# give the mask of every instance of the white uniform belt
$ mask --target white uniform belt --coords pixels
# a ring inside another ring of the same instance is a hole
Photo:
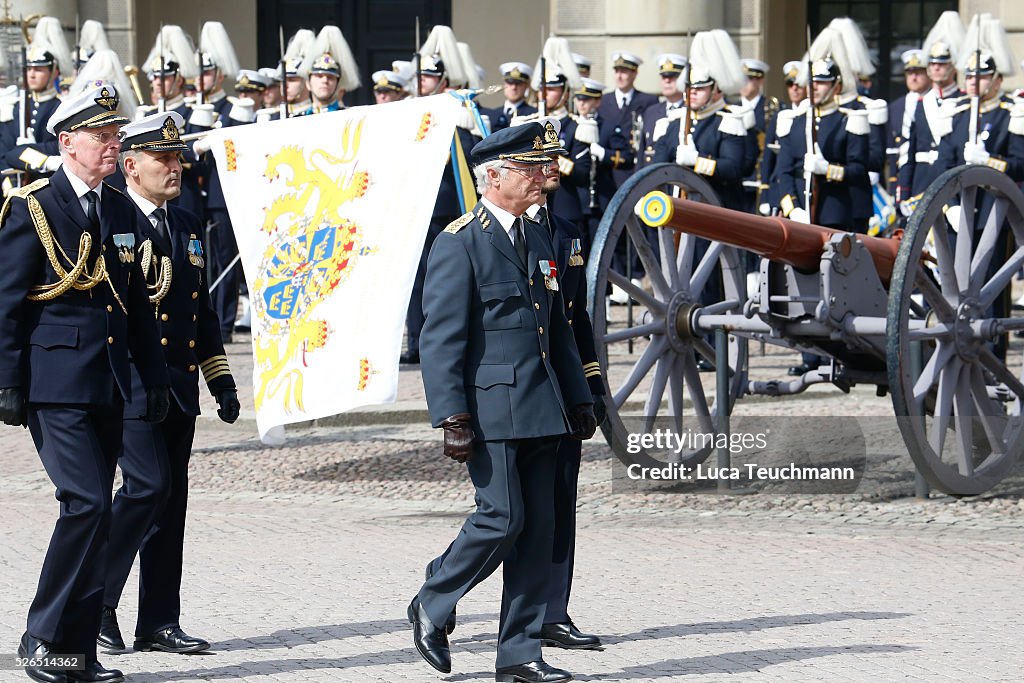
[[[926,152],[916,152],[914,158],[917,163],[933,164],[937,160],[938,152],[937,150],[933,150]]]

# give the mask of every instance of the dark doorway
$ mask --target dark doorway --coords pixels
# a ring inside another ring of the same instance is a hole
[[[284,28],[285,41],[301,27],[318,32],[323,25],[332,24],[339,26],[350,46],[360,70],[361,87],[343,98],[348,106],[373,103],[371,73],[381,69],[389,69],[392,61],[398,59],[409,60],[415,49],[416,18],[420,20],[421,42],[435,24],[451,25],[451,0],[259,0],[257,29],[259,66],[275,66],[279,59],[279,26]]]
[[[848,16],[856,21],[863,33],[877,68],[872,87],[871,96],[889,101],[906,93],[902,68],[901,54],[907,49],[920,48],[926,35],[943,11],[958,9],[958,2],[954,0],[893,0],[882,2],[875,0],[810,0],[808,4],[807,15],[813,34],[817,35],[833,18]]]

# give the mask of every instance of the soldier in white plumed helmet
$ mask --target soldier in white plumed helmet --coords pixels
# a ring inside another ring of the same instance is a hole
[[[936,171],[940,173],[961,164],[985,165],[1007,173],[1016,183],[1024,180],[1024,107],[1002,93],[1003,79],[1016,73],[1016,61],[1011,50],[1005,29],[999,19],[985,13],[974,16],[968,28],[960,63],[964,71],[965,94],[956,100],[948,121],[949,134],[944,135],[939,146]],[[972,99],[976,99],[976,105],[980,118],[976,126],[971,126]]]
[[[107,38],[103,24],[98,21],[89,19],[82,23],[77,43],[73,48],[72,60],[75,71],[73,75],[69,74],[66,79],[62,77],[61,82],[62,90],[66,92],[70,89],[73,82],[79,71],[98,50],[108,50],[112,49]]]
[[[658,103],[649,107],[644,113],[643,119],[642,158],[638,161],[642,165],[652,163],[654,152],[654,144],[665,132],[671,120],[681,114],[684,96],[678,82],[688,62],[685,56],[673,53],[666,53],[658,56],[657,61],[661,86],[661,91]]]
[[[938,175],[938,168],[935,164],[941,139],[950,130],[951,112],[962,93],[957,83],[957,64],[963,52],[966,29],[957,11],[947,11],[941,15],[926,37],[923,46],[931,88],[916,107],[908,130],[899,147],[897,184],[894,194],[899,213],[905,220],[913,213],[927,188]]]
[[[236,78],[240,68],[237,56],[232,43],[223,24],[216,21],[207,21],[202,28],[196,61],[200,65],[196,79],[196,101],[191,115],[188,121],[191,125],[207,128],[212,128],[225,119],[232,103],[228,100],[223,85],[226,79],[231,82]]]
[[[185,101],[184,86],[186,80],[194,80],[199,69],[191,40],[179,25],[165,25],[158,34],[150,51],[142,66],[150,85],[152,104],[141,107],[138,112],[139,117],[158,112],[175,111],[187,121],[190,111]]]
[[[707,178],[726,207],[742,211],[742,179],[752,171],[756,162],[756,142],[753,138],[753,111],[726,104],[726,95],[736,95],[746,80],[736,49],[729,35],[721,30],[696,33],[690,51],[689,82],[681,84],[687,88],[687,114],[671,122],[665,133],[655,145],[654,162],[671,162],[686,166]]]
[[[4,155],[0,167],[16,169],[27,173],[26,179],[48,175],[55,170],[59,153],[56,136],[46,131],[46,123],[60,104],[57,82],[62,74],[72,75],[74,67],[59,21],[53,17],[42,17],[37,25],[32,42],[26,49],[24,105],[19,99],[12,107],[4,107],[0,116],[0,154]],[[10,185],[9,178],[4,178],[5,195]]]
[[[759,170],[761,183],[759,199],[758,214],[769,215],[778,210],[778,199],[772,180],[779,149],[779,129],[789,130],[796,115],[802,112],[801,107],[806,107],[807,85],[807,62],[797,61],[788,61],[783,67],[783,76],[786,89],[786,101],[780,105],[778,113],[768,122]]]
[[[346,92],[356,89],[360,84],[358,69],[348,44],[338,26],[328,25],[321,29],[305,58],[302,68],[308,73],[307,86],[313,103],[306,110],[298,112],[298,116],[335,111],[345,108],[342,99]]]
[[[888,117],[886,161],[887,186],[891,192],[895,192],[898,185],[897,177],[900,148],[909,138],[910,128],[915,116],[917,108],[925,95],[931,88],[931,82],[927,73],[927,64],[924,51],[920,49],[908,49],[901,54],[901,59],[907,92],[893,99],[888,106]]]
[[[867,162],[867,175],[850,178],[854,217],[858,224],[869,224],[874,212],[872,185],[878,182],[884,170],[887,133],[888,105],[884,100],[870,98],[859,94],[858,87],[859,79],[865,75],[872,76],[875,69],[862,34],[855,22],[848,18],[836,18],[816,37],[809,50],[812,60],[829,59],[839,68],[841,76],[841,88],[834,96],[839,107],[845,110],[866,110],[869,127],[869,142]]]

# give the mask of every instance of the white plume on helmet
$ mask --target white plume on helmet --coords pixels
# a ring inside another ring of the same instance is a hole
[[[36,48],[48,51],[54,56],[57,66],[62,74],[69,76],[74,73],[75,66],[60,20],[51,16],[40,17],[33,34],[30,49]]]
[[[463,65],[458,43],[454,33],[450,27],[442,25],[435,25],[418,53],[423,57],[432,57],[437,56],[443,63],[449,84],[461,84],[469,81],[469,77]]]
[[[739,93],[746,81],[746,77],[737,48],[728,33],[721,29],[698,32],[694,37],[689,51],[690,69],[694,69],[689,82],[693,83],[699,80],[693,77],[700,70],[713,80],[723,95],[734,95]],[[680,83],[680,87],[686,87],[685,83]],[[681,77],[688,73],[685,69]]]
[[[223,24],[217,21],[206,21],[202,28],[200,38],[200,49],[203,53],[207,54],[226,79],[233,81],[237,76],[240,66],[232,43]]]
[[[971,57],[979,47],[983,54],[991,55],[995,63],[996,71],[1004,77],[1012,76],[1016,71],[1016,60],[1010,47],[1005,28],[1000,20],[988,13],[975,14],[967,29],[958,66],[962,68],[966,67]]]
[[[839,33],[844,44],[851,69],[857,77],[869,77],[875,75],[876,69],[871,58],[866,42],[858,25],[850,17],[840,17],[832,20],[828,26]]]
[[[461,41],[457,43],[463,67],[467,75],[467,81],[465,85],[470,89],[476,90],[482,87],[482,82],[479,71],[479,68],[472,54],[470,46],[466,43]]]
[[[178,63],[180,75],[187,80],[194,79],[198,74],[198,66],[195,56],[195,49],[191,39],[179,25],[165,25],[158,34],[151,50],[142,67],[143,72],[158,69],[160,65],[161,42],[164,63],[174,61]]]
[[[338,87],[347,92],[359,88],[361,84],[357,65],[351,50],[340,28],[334,25],[323,26],[304,56],[304,60],[301,69],[308,75],[315,60],[325,54],[329,54],[338,63],[341,73]]]
[[[548,80],[558,74],[565,76],[567,80],[566,92],[573,92],[582,86],[582,79],[570,48],[568,39],[555,36],[551,36],[545,42],[542,52],[544,58],[547,74],[541,74],[541,61],[539,57],[536,63],[531,83],[534,90],[540,91],[542,80]]]
[[[128,118],[134,120],[136,111],[139,103],[118,55],[112,50],[97,50],[87,62],[83,65],[70,89],[70,96],[77,95],[100,81],[111,84],[116,88],[119,98],[119,111]]]
[[[305,79],[308,75],[308,70],[304,70],[304,65],[307,57],[311,51],[316,40],[316,35],[312,30],[306,29],[299,29],[289,40],[285,51],[284,58],[286,66],[290,63],[297,62],[299,66],[297,71],[298,75]]]
[[[856,91],[857,83],[857,73],[853,67],[853,63],[848,53],[846,44],[841,34],[835,28],[825,27],[814,40],[810,47],[810,56],[813,61],[821,59],[831,59],[839,69],[842,80],[841,94],[845,95]]]
[[[98,21],[90,19],[83,22],[80,32],[78,44],[79,54],[90,55],[100,50],[107,50],[111,49],[103,24]]]
[[[965,45],[966,29],[958,11],[950,10],[942,13],[926,37],[923,44],[923,50],[926,57],[930,54],[931,49],[934,44],[940,42],[945,43],[949,48],[953,64],[958,64]]]

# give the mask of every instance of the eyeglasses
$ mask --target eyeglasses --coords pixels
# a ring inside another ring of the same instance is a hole
[[[505,164],[503,168],[528,178],[546,177],[547,173],[546,168],[548,164],[539,165],[535,167],[532,166],[527,168],[509,165]]]
[[[121,137],[121,132],[111,132],[109,131],[97,134],[98,133],[93,133],[87,130],[83,130],[78,132],[84,133],[102,145],[107,146],[114,142],[120,143]]]

